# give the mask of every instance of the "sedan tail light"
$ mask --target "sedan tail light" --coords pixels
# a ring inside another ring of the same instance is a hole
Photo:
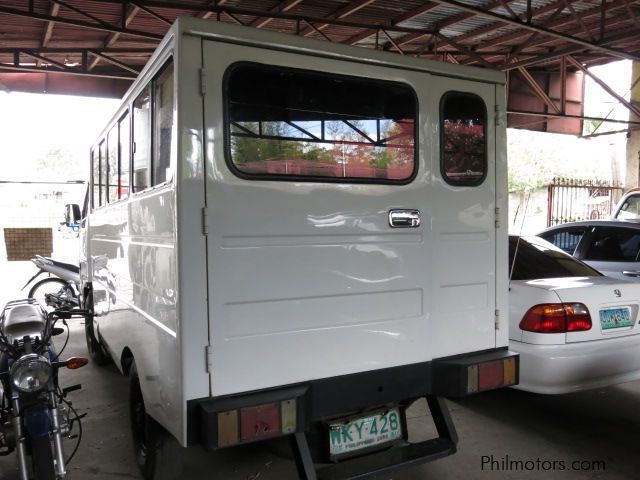
[[[521,330],[539,333],[562,333],[591,330],[592,324],[591,318],[587,308],[583,303],[559,303],[555,304],[543,304],[537,305],[529,309],[521,321],[519,326]]]

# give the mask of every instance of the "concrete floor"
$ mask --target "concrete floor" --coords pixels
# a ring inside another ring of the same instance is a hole
[[[459,451],[456,455],[386,477],[396,480],[441,479],[612,479],[637,479],[640,471],[638,448],[640,444],[640,382],[621,386],[564,396],[543,396],[508,390],[487,393],[449,404],[460,437]],[[69,395],[79,413],[88,413],[83,422],[84,435],[77,456],[69,466],[71,479],[117,480],[140,477],[133,457],[127,417],[127,382],[113,365],[101,368],[91,364],[78,371],[62,371],[61,385],[81,383],[84,389]],[[186,466],[184,478],[208,480],[283,480],[296,478],[293,462],[276,454],[284,449],[278,443],[257,445],[224,451],[214,454],[195,448],[183,452]],[[499,462],[504,459],[540,462],[565,461],[566,471],[547,471],[551,463],[543,463],[532,471],[494,469],[482,465],[483,457],[491,457]],[[433,432],[430,417],[424,415],[425,403],[412,407],[409,424],[412,434],[423,436]],[[69,356],[86,354],[81,320],[74,320],[71,325],[71,340],[66,352]],[[0,480],[17,480],[14,456],[0,458]],[[574,460],[604,461],[605,471],[568,471]],[[75,441],[68,439],[65,449],[70,452]]]
[[[640,381],[615,387],[562,396],[542,396],[511,390],[489,392],[449,404],[460,437],[458,453],[450,457],[381,478],[394,480],[459,479],[602,479],[611,480],[640,478]],[[83,421],[84,434],[78,453],[69,466],[71,480],[116,480],[141,478],[135,465],[128,426],[127,379],[121,376],[114,366],[100,367],[90,364],[77,371],[61,371],[61,386],[82,383],[83,389],[69,395],[78,412],[88,414]],[[186,467],[183,479],[196,480],[283,480],[296,478],[293,462],[277,454],[284,450],[282,443],[264,443],[213,453],[195,447],[183,452]],[[409,427],[411,435],[424,436],[433,434],[430,418],[425,415],[426,403],[414,405],[410,411]],[[71,339],[65,355],[86,355],[82,320],[74,320],[71,324]],[[0,457],[0,480],[18,480],[14,456]],[[570,470],[573,461],[604,462],[604,470]],[[532,471],[500,468],[506,459],[518,461],[531,461]],[[553,461],[565,463],[566,470],[549,470]],[[65,448],[68,453],[72,450],[75,440],[67,440]],[[491,457],[497,462],[493,468],[482,463]],[[14,286],[22,280],[22,274],[13,279]],[[19,298],[16,293],[8,298]],[[3,268],[1,274],[10,273]]]

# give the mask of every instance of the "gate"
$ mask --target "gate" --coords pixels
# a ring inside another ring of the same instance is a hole
[[[568,179],[563,178],[554,178],[548,186],[547,226],[555,225],[573,221],[601,219],[609,219],[612,210],[622,195],[623,189],[620,185],[609,185],[605,182],[593,180]]]

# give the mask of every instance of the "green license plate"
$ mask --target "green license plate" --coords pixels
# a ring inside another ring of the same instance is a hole
[[[607,330],[619,328],[630,327],[634,324],[631,318],[631,313],[629,308],[625,307],[623,308],[618,308],[602,310],[599,311],[600,317],[601,327],[603,330]]]
[[[329,425],[330,458],[335,459],[355,453],[359,453],[364,450],[387,445],[402,438],[402,427],[400,413],[397,407],[384,412],[380,412],[343,422],[334,423]]]

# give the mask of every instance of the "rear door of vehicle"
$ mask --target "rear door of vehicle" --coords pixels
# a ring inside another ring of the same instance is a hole
[[[206,184],[210,338],[212,357],[212,393],[220,395],[427,361],[433,358],[495,347],[495,214],[494,117],[495,85],[436,77],[429,74],[336,59],[205,40],[203,46],[205,89]],[[455,101],[451,125],[460,120],[456,149],[481,152],[478,169],[452,169],[451,176],[472,178],[474,186],[444,181],[440,167],[440,101],[449,90],[471,94]],[[468,101],[485,107],[480,117],[467,120],[454,116],[466,112],[462,105]],[[417,128],[404,118],[407,90],[414,96]],[[415,142],[418,171],[414,172],[410,143]],[[305,92],[292,78],[318,86]],[[363,105],[348,119],[347,105]],[[363,82],[360,90],[351,88],[354,78]],[[383,118],[380,128],[367,118]],[[378,92],[363,99],[364,92]]]

